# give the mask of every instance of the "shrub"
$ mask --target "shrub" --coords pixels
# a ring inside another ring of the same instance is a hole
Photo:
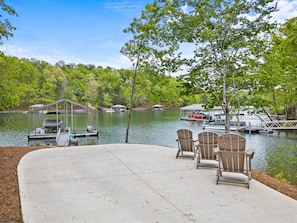
[[[291,184],[297,185],[297,144],[295,145],[283,145],[277,148],[270,153],[267,158],[268,170],[268,174],[273,177],[277,179],[280,179]]]

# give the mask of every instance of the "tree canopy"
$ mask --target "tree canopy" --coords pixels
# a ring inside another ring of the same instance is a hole
[[[289,115],[290,114],[295,114],[291,110],[295,108],[297,99],[297,90],[296,86],[297,82],[297,67],[296,63],[297,59],[297,17],[287,20],[274,34],[271,43],[272,47],[264,54],[264,59],[258,74],[254,76],[254,80],[257,84],[255,88],[255,94],[258,98],[262,98],[266,105],[271,105],[271,112],[277,115],[282,114],[284,110],[285,118],[296,118]]]
[[[115,104],[122,104],[129,107],[130,94],[133,77],[133,71],[126,69],[114,69],[98,67],[94,65],[72,64],[67,64],[61,60],[56,65],[52,65],[46,62],[33,59],[20,59],[16,57],[6,56],[2,53],[0,56],[0,111],[11,109],[25,108],[26,109],[33,104],[40,103],[50,103],[65,98],[79,102],[86,105],[89,104],[96,108],[105,107],[109,107]],[[140,69],[136,81],[135,96],[133,102],[133,107],[150,107],[154,104],[158,103],[162,103],[164,107],[180,107],[190,103],[199,103],[196,96],[188,95],[183,95],[180,81],[177,78],[164,75],[155,75],[153,70],[145,69]]]
[[[269,44],[269,35],[275,24],[269,22],[271,12],[277,9],[270,4],[272,0],[263,1],[259,0],[176,0],[169,1],[165,0],[155,0],[153,4],[148,4],[139,18],[135,18],[125,32],[132,33],[134,38],[143,44],[142,51],[145,49],[144,58],[151,66],[156,67],[160,70],[165,70],[173,72],[183,69],[184,73],[181,77],[188,89],[193,89],[197,92],[206,92],[212,100],[208,102],[213,105],[221,105],[226,117],[226,131],[229,131],[229,120],[231,105],[237,107],[239,98],[236,97],[241,95],[240,91],[249,89],[249,74],[255,73],[255,67],[261,58],[262,53],[266,51]],[[191,51],[187,55],[184,54],[185,49]]]
[[[2,45],[4,40],[2,39],[7,39],[14,36],[12,32],[16,29],[10,22],[8,18],[3,18],[3,14],[7,14],[11,16],[18,16],[17,12],[10,6],[6,4],[4,0],[0,0],[0,9],[1,7],[0,14],[0,45]]]

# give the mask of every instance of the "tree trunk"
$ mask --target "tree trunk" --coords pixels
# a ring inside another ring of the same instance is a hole
[[[224,74],[226,73],[222,74],[222,84],[223,90],[222,88],[223,92],[223,102],[222,107],[225,117],[225,133],[229,133],[230,131],[230,111],[229,104],[227,98],[227,91],[226,78],[226,74]]]
[[[137,57],[137,61],[135,66],[133,79],[132,84],[132,88],[130,98],[130,102],[128,114],[128,121],[126,131],[126,136],[125,143],[128,143],[129,136],[129,132],[131,120],[132,113],[133,101],[134,94],[135,90],[135,86],[137,73],[139,61],[140,55],[140,53],[138,53]]]

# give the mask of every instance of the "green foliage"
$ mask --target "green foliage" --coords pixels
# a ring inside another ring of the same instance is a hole
[[[124,98],[124,83],[119,73],[114,71],[108,70],[108,71],[102,74],[98,77],[99,87],[98,92],[100,96],[99,103],[100,105],[109,107],[113,104],[111,103],[118,104],[125,104],[127,103]]]
[[[281,180],[289,184],[291,183],[284,177],[286,177],[284,173],[282,172],[277,173],[279,174],[274,175],[274,178],[277,179]]]
[[[0,110],[4,110],[7,109],[12,108],[18,105],[20,100],[18,89],[18,84],[15,80],[17,76],[17,70],[14,64],[17,60],[16,58],[10,57],[4,57],[1,53],[0,62]]]
[[[289,110],[296,105],[297,97],[297,91],[296,87],[297,75],[296,63],[297,57],[297,16],[287,21],[274,35],[272,39],[272,48],[264,54],[264,61],[258,74],[254,76],[255,83],[254,88],[255,96],[265,98],[266,104],[270,106],[271,111],[277,114],[284,114],[288,118],[293,118],[289,116]]]
[[[10,6],[5,3],[4,0],[1,0],[0,3],[0,41],[0,45],[4,44],[3,43],[3,38],[7,39],[11,37],[13,37],[12,30],[13,32],[16,28],[12,26],[12,25],[8,19],[7,18],[3,19],[3,15],[4,13],[9,15],[12,16],[18,16],[17,12]]]
[[[131,87],[133,75],[133,71],[124,69],[118,70],[108,68],[96,67],[94,65],[72,64],[66,64],[61,61],[54,66],[43,61],[23,59],[19,59],[15,57],[7,56],[0,54],[0,110],[15,109],[19,107],[26,108],[33,104],[40,103],[50,103],[63,98],[77,101],[83,104],[90,105],[94,107],[109,107],[115,104],[121,104],[128,105],[131,91]],[[153,70],[145,69],[140,69],[136,82],[137,84],[133,106],[150,106],[157,103],[161,103],[168,107],[178,107],[192,103],[199,103],[194,96],[189,96],[181,95],[182,90],[181,83],[175,78],[163,74],[157,75]]]
[[[269,154],[267,158],[268,170],[268,174],[275,178],[280,179],[292,184],[297,185],[297,144],[295,145],[284,145],[279,147],[275,149]]]
[[[156,0],[152,4],[148,4],[139,18],[133,20],[129,27],[123,31],[133,35],[133,39],[125,45],[122,52],[131,59],[140,53],[142,59],[141,64],[150,66],[162,71],[175,72],[181,69],[185,70],[181,77],[188,91],[204,93],[216,101],[216,105],[222,105],[226,118],[227,130],[231,105],[240,106],[242,101],[245,101],[244,97],[238,98],[237,96],[251,89],[250,82],[250,74],[255,72],[262,54],[267,49],[270,30],[276,26],[268,21],[271,12],[277,10],[270,4],[273,0],[264,1],[260,0],[236,0],[232,1],[226,0],[199,0],[195,1],[189,0],[178,1]],[[183,46],[194,51],[183,56]]]
[[[20,98],[20,102],[27,104],[32,104],[35,102],[33,101],[38,101],[40,96],[39,91],[39,85],[38,78],[39,74],[38,69],[33,66],[32,63],[24,59],[19,60],[15,61],[17,69],[16,83],[17,81],[18,85],[18,88],[17,86],[19,96]]]

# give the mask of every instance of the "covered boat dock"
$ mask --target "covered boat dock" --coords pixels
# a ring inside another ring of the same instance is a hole
[[[72,141],[76,142],[78,137],[100,137],[97,129],[98,121],[98,110],[67,99],[62,99],[55,102],[33,109],[28,112],[28,142],[32,140],[43,140],[56,141],[58,146],[65,146],[69,145]],[[86,114],[86,123],[82,126],[81,121],[78,117],[78,114]]]
[[[217,110],[221,110],[221,107],[216,107],[211,110],[211,113],[210,110],[206,109],[204,104],[193,104],[191,105],[190,105],[183,107],[180,108],[180,118],[181,120],[194,121],[210,121],[212,118],[212,113],[216,111]]]

